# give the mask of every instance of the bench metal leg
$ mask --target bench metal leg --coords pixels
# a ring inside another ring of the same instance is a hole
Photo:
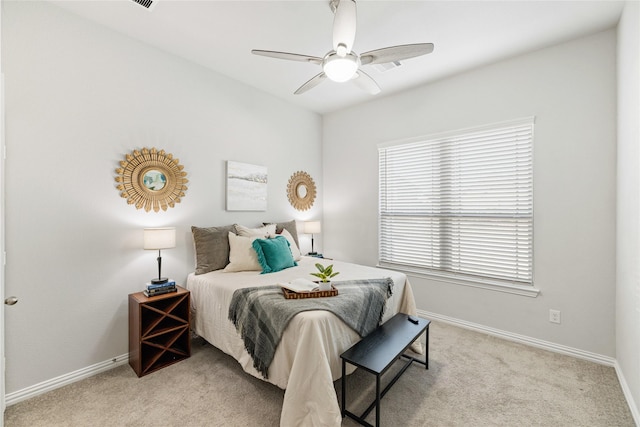
[[[345,418],[346,396],[346,362],[343,358],[342,361],[342,379],[341,384],[342,388],[341,409],[341,414],[342,418]]]
[[[381,398],[380,389],[380,375],[376,375],[376,427],[380,427],[380,402]]]
[[[425,369],[429,370],[428,369],[429,349],[429,327],[427,326],[425,333],[426,334],[425,353]]]
[[[397,381],[407,369],[408,369],[412,362],[416,361],[417,362],[424,363],[419,360],[407,357],[408,358],[407,362],[401,369],[390,381],[383,390],[379,390],[381,374],[376,374],[376,397],[359,418],[364,419],[368,416],[375,407],[377,416],[379,409],[381,400]],[[378,419],[376,416],[376,422]]]

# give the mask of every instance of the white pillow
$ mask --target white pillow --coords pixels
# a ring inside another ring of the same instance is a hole
[[[290,245],[290,249],[293,257],[295,261],[299,261],[301,258],[301,253],[293,237],[289,231],[285,229],[284,228],[281,234],[283,236],[289,241]]]
[[[266,238],[270,238],[275,237],[276,233],[276,224],[271,224],[258,228],[249,228],[238,224],[234,224],[236,231],[239,236],[252,237]]]
[[[243,236],[239,236],[229,231],[229,245],[230,249],[229,260],[229,264],[224,269],[225,272],[254,271],[262,271],[262,267],[258,260],[256,252],[252,247],[252,243],[256,238],[260,238],[260,236],[247,237]]]

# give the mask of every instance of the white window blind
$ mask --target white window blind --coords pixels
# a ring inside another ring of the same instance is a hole
[[[379,263],[383,266],[409,267],[415,270],[468,279],[490,279],[516,285],[532,285],[533,247],[533,187],[532,164],[533,118],[466,131],[441,137],[379,147]]]

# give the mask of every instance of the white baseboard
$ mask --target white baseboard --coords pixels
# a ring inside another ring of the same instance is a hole
[[[505,331],[466,321],[418,309],[417,314],[428,319],[440,321],[468,329],[477,331],[508,340],[559,353],[613,367],[615,366],[615,358],[570,347],[538,339]]]
[[[615,363],[615,368],[621,387],[626,398],[627,403],[634,419],[636,426],[640,426],[640,411],[635,403],[627,382],[624,376],[622,371],[619,366],[617,360]]]
[[[640,413],[629,388],[625,378],[615,358],[594,353],[530,337],[492,328],[458,319],[421,310],[417,310],[418,315],[427,319],[439,321],[475,331],[481,332],[504,339],[521,343],[535,347],[567,355],[605,365],[614,367],[627,403],[634,419],[636,425],[640,427]]]
[[[18,391],[6,394],[5,398],[6,406],[9,406],[45,393],[72,383],[95,375],[122,365],[128,362],[128,352],[109,360],[101,362],[79,370],[42,382]]]

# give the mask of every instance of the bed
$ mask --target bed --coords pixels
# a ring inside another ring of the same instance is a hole
[[[259,271],[227,271],[220,269],[203,273],[194,272],[188,276],[186,287],[191,291],[192,325],[194,332],[222,351],[236,359],[244,370],[255,377],[269,382],[285,390],[280,426],[340,426],[342,421],[340,410],[333,382],[341,377],[340,354],[361,339],[358,334],[332,313],[320,310],[308,311],[298,314],[290,321],[277,348],[266,379],[254,368],[254,363],[233,323],[228,319],[229,307],[234,291],[241,288],[273,285],[301,278],[311,278],[310,273],[316,271],[315,263],[332,264],[340,274],[334,281],[386,278],[393,279],[393,295],[387,300],[383,318],[384,322],[398,312],[416,315],[416,308],[412,290],[405,274],[397,272],[332,260],[297,255],[296,266],[264,275]]]

